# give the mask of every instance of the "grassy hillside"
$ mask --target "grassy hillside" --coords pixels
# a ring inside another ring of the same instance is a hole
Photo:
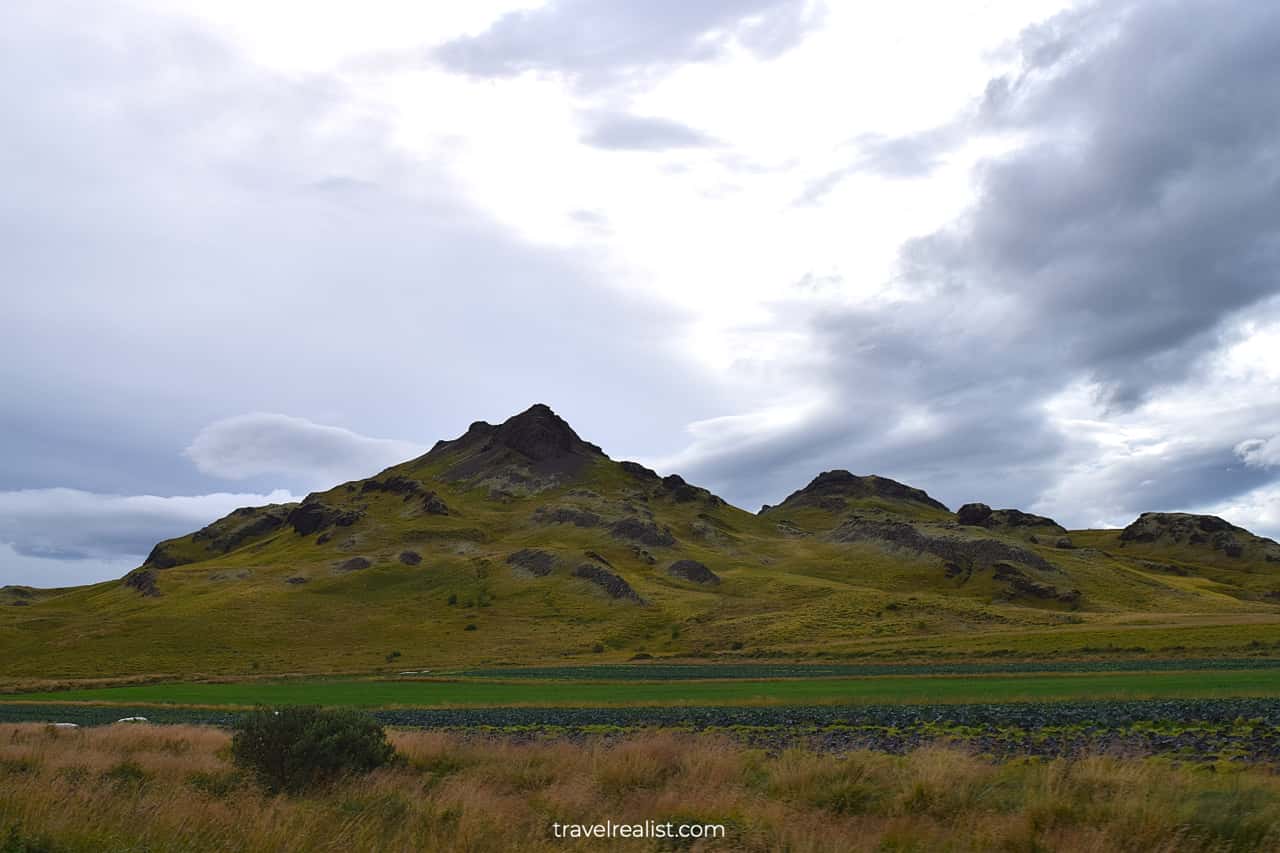
[[[475,423],[465,435],[375,476],[309,496],[302,504],[243,509],[189,536],[158,544],[145,565],[123,580],[53,591],[0,589],[0,676],[9,681],[119,675],[368,672],[482,664],[621,661],[640,655],[689,658],[940,657],[1108,653],[1118,648],[1167,655],[1280,644],[1280,547],[1235,528],[1201,543],[1157,519],[1126,539],[1122,531],[1067,532],[1000,511],[969,525],[923,493],[889,480],[829,472],[775,507],[753,515],[681,480],[608,458],[543,406],[496,425]]]

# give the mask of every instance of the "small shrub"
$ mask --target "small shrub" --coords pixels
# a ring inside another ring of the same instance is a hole
[[[270,792],[296,793],[332,782],[344,775],[368,772],[391,762],[396,756],[382,726],[370,716],[350,710],[331,710],[312,707],[285,707],[278,709],[259,709],[241,719],[232,741],[232,759],[235,765],[253,774],[259,783]]]
[[[597,643],[593,645],[592,650],[593,653],[600,654],[604,652],[606,647],[601,643]]]
[[[447,602],[448,606],[456,606],[458,602],[458,597],[456,593],[453,593],[449,595]]]
[[[385,661],[389,663],[401,657],[401,652],[397,650],[393,650],[385,656]]]
[[[477,631],[477,626],[473,623],[468,623],[463,630],[470,631]]]

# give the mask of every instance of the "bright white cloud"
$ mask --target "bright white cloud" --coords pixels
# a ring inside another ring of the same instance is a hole
[[[1241,442],[1234,448],[1235,452],[1246,465],[1257,468],[1269,468],[1280,466],[1280,436],[1275,436],[1269,439],[1252,439]]]
[[[296,480],[323,485],[370,476],[385,468],[423,454],[427,448],[411,442],[368,437],[340,427],[318,424],[306,419],[271,413],[251,413],[218,421],[203,428],[184,452],[203,473],[230,479],[244,479],[264,475],[286,475]]]

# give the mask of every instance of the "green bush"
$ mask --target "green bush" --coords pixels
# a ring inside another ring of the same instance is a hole
[[[345,775],[368,772],[391,762],[396,756],[382,726],[370,716],[351,710],[331,710],[312,707],[284,707],[277,709],[260,709],[243,717],[237,726],[231,746],[233,764],[253,774],[263,787],[272,792],[297,793],[332,782]]]

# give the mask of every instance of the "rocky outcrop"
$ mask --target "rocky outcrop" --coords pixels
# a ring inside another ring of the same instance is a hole
[[[411,550],[405,550],[398,555],[398,559],[402,564],[412,566],[419,565],[422,561],[422,557],[418,552]]]
[[[600,565],[592,563],[584,563],[575,568],[573,572],[574,576],[588,581],[601,588],[610,598],[631,601],[637,603],[643,603],[642,599],[622,577]]]
[[[590,528],[600,526],[603,520],[600,516],[593,512],[572,506],[555,506],[551,507],[541,507],[535,511],[532,517],[535,522],[542,524],[570,524],[583,528]]]
[[[654,522],[646,521],[633,517],[627,517],[619,520],[610,525],[609,530],[612,535],[618,538],[653,547],[668,547],[674,545],[676,541],[668,529],[658,527]]]
[[[720,584],[720,578],[703,563],[689,559],[684,559],[673,562],[667,569],[668,574],[674,577],[699,584],[716,585]]]
[[[247,541],[272,533],[285,525],[287,517],[296,504],[279,504],[262,507],[243,507],[235,510],[227,516],[195,532],[191,537],[193,542],[204,542],[208,551],[218,554],[224,554],[239,547]]]
[[[374,478],[364,481],[360,487],[360,493],[381,492],[402,495],[404,502],[415,501],[420,503],[424,511],[430,514],[449,515],[448,507],[435,491],[428,489],[420,481],[398,475],[393,475],[381,480]]]
[[[122,582],[124,586],[134,590],[144,597],[156,597],[161,594],[157,585],[154,571],[146,568],[139,568],[126,575]]]
[[[660,480],[659,475],[653,470],[633,461],[623,461],[618,464],[625,472],[632,476],[642,480],[651,480],[655,481]]]
[[[361,511],[336,508],[322,503],[313,496],[308,496],[303,503],[289,513],[286,521],[299,535],[309,535],[332,526],[350,526],[364,517]]]
[[[1024,512],[1016,509],[993,510],[988,505],[981,503],[969,503],[960,507],[956,514],[958,523],[965,526],[978,526],[990,529],[1015,528],[1039,528],[1043,531],[1066,533],[1065,529],[1051,518]]]
[[[949,511],[945,505],[933,499],[925,492],[890,479],[874,475],[857,476],[846,470],[838,469],[821,473],[804,488],[791,494],[780,505],[761,508],[763,513],[791,507],[814,506],[835,512],[843,511],[847,505],[845,501],[876,497],[911,502],[942,511]]]
[[[1057,601],[1074,608],[1079,606],[1082,600],[1082,593],[1077,589],[1061,590],[1054,585],[1035,580],[1018,567],[1008,562],[1001,561],[993,565],[993,576],[995,580],[1005,582],[1008,586],[1010,598],[1022,596],[1047,601]]]
[[[910,523],[867,519],[855,516],[843,523],[830,534],[830,538],[839,542],[877,542],[920,553],[928,553],[960,567],[990,566],[1000,561],[1017,562],[1046,572],[1057,572],[1057,568],[1035,552],[995,539],[975,539],[926,534]]]
[[[143,566],[154,569],[162,570],[194,562],[193,560],[176,556],[170,550],[171,542],[162,542],[155,545],[144,561]]]
[[[371,567],[372,563],[368,558],[357,556],[346,560],[336,565],[335,570],[339,572],[349,572],[363,570]]]
[[[1251,549],[1268,561],[1280,563],[1280,545],[1273,540],[1255,535],[1216,516],[1181,513],[1146,512],[1120,532],[1119,538],[1122,543],[1156,543],[1197,546],[1220,552],[1231,558],[1241,558]]]
[[[555,555],[549,552],[536,549],[524,549],[510,554],[505,561],[514,568],[521,570],[537,577],[544,577],[551,574],[557,561]]]

